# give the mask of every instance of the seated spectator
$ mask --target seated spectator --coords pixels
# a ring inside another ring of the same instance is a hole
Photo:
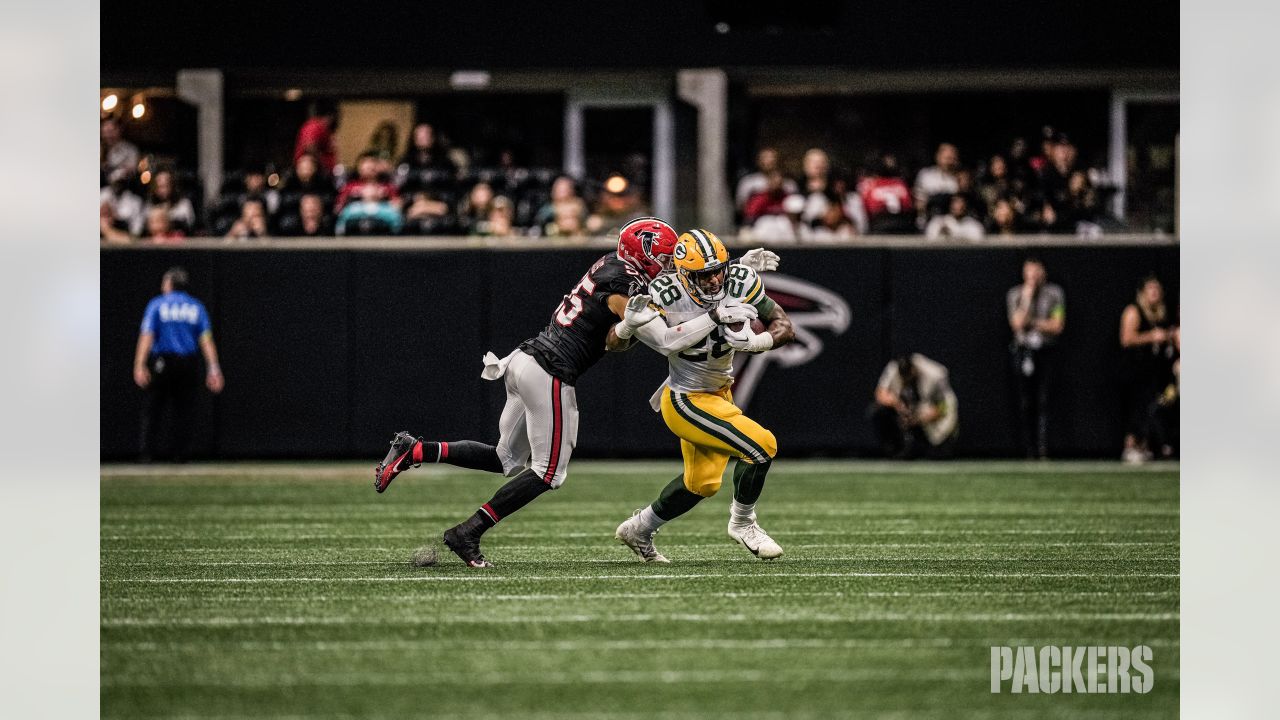
[[[1007,237],[1012,236],[1024,231],[1021,217],[1014,208],[1013,203],[1007,198],[1001,197],[994,202],[988,221],[986,230],[986,234]]]
[[[822,217],[812,224],[803,228],[802,237],[812,240],[845,240],[852,239],[857,236],[853,222],[845,213],[841,204],[832,200],[828,204]]]
[[[1003,156],[998,154],[991,157],[985,170],[978,181],[977,190],[977,195],[981,199],[988,214],[994,212],[995,205],[1002,199],[1013,202],[1014,198],[1019,197],[1021,192],[1021,183],[1015,183],[1009,172],[1009,161]],[[1020,208],[1013,208],[1021,212]]]
[[[292,213],[282,213],[278,223],[280,235],[290,237],[332,237],[335,233],[333,219],[326,213],[323,201],[319,195],[305,194],[298,201],[296,211]]]
[[[349,202],[355,199],[364,197],[364,189],[369,186],[375,186],[379,188],[379,196],[385,201],[395,206],[398,215],[401,200],[397,188],[383,175],[379,173],[379,162],[375,155],[364,153],[357,159],[357,176],[343,185],[337,197],[335,208],[341,217],[341,212]]]
[[[762,217],[768,215],[784,215],[783,201],[788,197],[796,194],[795,183],[791,182],[788,189],[788,181],[779,170],[774,169],[764,175],[764,184],[756,191],[751,194],[740,208],[742,212],[745,225],[752,226]]]
[[[332,175],[337,161],[337,149],[332,133],[338,129],[340,117],[337,105],[331,101],[321,100],[316,103],[313,115],[300,128],[295,142],[294,161],[304,155],[310,154],[317,159],[325,174]]]
[[[1127,408],[1126,429],[1122,459],[1128,463],[1140,463],[1152,458],[1149,422],[1152,403],[1157,401],[1173,381],[1174,363],[1178,360],[1179,334],[1176,320],[1166,308],[1162,283],[1154,276],[1148,276],[1140,285],[1133,303],[1125,307],[1121,317],[1120,343],[1123,350],[1122,377]]]
[[[298,213],[301,198],[305,195],[313,195],[318,197],[326,208],[331,207],[335,197],[335,193],[332,179],[323,173],[315,156],[308,154],[304,154],[295,160],[292,170],[285,177],[279,189],[279,211],[285,215]]]
[[[504,196],[497,196],[490,205],[488,214],[485,220],[474,225],[471,232],[472,235],[491,237],[513,237],[517,235],[513,227],[514,213],[514,206],[510,199]]]
[[[780,208],[781,212],[768,212],[759,216],[751,226],[743,229],[742,236],[756,240],[781,241],[798,241],[808,230],[800,218],[805,206],[805,197],[797,193],[783,197]]]
[[[261,200],[248,200],[242,205],[240,217],[232,224],[225,237],[229,239],[243,240],[270,237],[265,206]]]
[[[735,206],[740,214],[745,214],[745,207],[752,197],[775,186],[775,176],[781,178],[781,170],[777,150],[771,147],[764,147],[757,153],[756,164],[757,170],[744,176],[738,183],[735,194]],[[781,187],[785,194],[791,194],[798,191],[796,183],[788,178],[782,178]],[[750,225],[756,218],[748,220],[744,216],[744,224]]]
[[[895,155],[886,153],[881,158],[875,172],[858,183],[857,192],[863,203],[868,219],[869,232],[873,234],[899,234],[916,232],[914,212],[911,193],[902,177],[901,170]]]
[[[172,226],[184,232],[190,232],[196,225],[195,209],[190,200],[181,194],[174,173],[168,169],[159,169],[154,175],[149,186],[149,193],[142,212],[134,220],[130,229],[133,236],[140,236],[145,228],[146,219],[153,208],[162,207],[166,209]]]
[[[127,231],[114,222],[111,206],[108,202],[102,202],[100,206],[100,239],[105,242],[115,244],[123,244],[131,242],[133,238]]]
[[[826,152],[816,147],[807,151],[803,159],[804,182],[802,190],[806,204],[801,216],[802,222],[809,225],[819,222],[826,212],[831,199],[832,183],[830,160]]]
[[[393,122],[385,120],[378,124],[370,137],[368,145],[362,154],[373,156],[377,162],[378,173],[389,177],[393,169],[393,163],[398,147],[398,130]]]
[[[466,234],[475,234],[472,229],[482,222],[487,222],[495,197],[492,187],[486,182],[478,182],[473,186],[458,208],[459,229]]]
[[[968,168],[960,168],[956,171],[957,189],[957,194],[963,195],[971,214],[978,218],[982,218],[986,215],[988,207],[981,197],[976,188],[973,174]],[[950,201],[948,198],[948,212]]]
[[[413,130],[410,144],[399,165],[407,172],[414,173],[424,170],[438,170],[445,171],[452,176],[456,172],[456,168],[447,151],[437,146],[434,128],[430,123],[418,123]]]
[[[958,150],[953,144],[944,142],[939,145],[935,154],[935,165],[922,169],[917,175],[913,189],[913,196],[918,217],[924,219],[930,216],[945,213],[949,203],[949,197],[960,191],[957,175],[960,165]]]
[[[181,243],[186,237],[185,233],[178,229],[172,227],[169,215],[165,207],[154,207],[148,213],[146,221],[146,232],[145,236],[155,244],[170,244]]]
[[[829,198],[832,203],[839,203],[843,216],[852,223],[852,228],[855,234],[862,235],[867,233],[870,228],[865,206],[860,196],[856,191],[856,185],[852,191],[849,181],[842,175],[838,175],[832,180]]]
[[[1087,175],[1082,171],[1076,170],[1071,173],[1067,183],[1067,192],[1063,208],[1059,208],[1057,225],[1080,236],[1095,237],[1101,234],[1102,230],[1098,223],[1100,212],[1100,206],[1096,193],[1089,182]]]
[[[585,204],[578,195],[575,181],[569,176],[561,175],[552,182],[549,200],[538,209],[533,219],[533,225],[544,233],[549,235],[554,234],[546,228],[550,223],[555,222],[558,215],[574,210],[579,210],[582,215],[577,224],[579,228],[586,217]],[[566,205],[565,209],[558,212],[557,205]]]
[[[212,231],[216,234],[225,234],[236,220],[241,217],[243,207],[246,202],[253,201],[261,202],[266,210],[269,225],[273,225],[279,210],[281,200],[278,191],[268,187],[265,173],[257,169],[245,170],[242,178],[237,181],[229,179],[223,184],[223,193],[211,215]]]
[[[268,186],[266,173],[261,170],[255,169],[246,172],[245,179],[245,191],[240,203],[252,199],[261,200],[269,216],[274,216],[279,210],[280,199],[278,191]]]
[[[531,178],[531,174],[528,168],[523,167],[517,163],[515,152],[508,148],[503,148],[498,155],[498,165],[491,181],[495,188],[501,188],[501,192],[509,196],[519,192],[529,184]]]
[[[125,240],[129,238],[131,229],[145,222],[143,200],[128,189],[126,182],[118,178],[100,189],[100,206],[104,208],[109,225],[113,230],[124,233]],[[113,233],[113,237],[120,238]]]
[[[422,190],[413,192],[411,203],[405,212],[405,233],[417,235],[442,235],[456,232],[457,224],[451,213],[449,204],[430,192]]]
[[[398,207],[388,199],[385,187],[380,183],[371,182],[362,184],[359,198],[348,203],[342,210],[338,217],[336,229],[338,235],[365,236],[390,235],[399,233],[403,225],[403,219]]]
[[[948,214],[933,217],[929,222],[926,228],[926,238],[931,241],[944,240],[951,240],[977,242],[983,239],[985,234],[982,223],[969,214],[968,203],[965,195],[958,193],[951,196]]]
[[[607,180],[597,202],[594,212],[588,217],[586,227],[588,233],[595,236],[615,235],[623,225],[636,217],[649,214],[642,198],[634,183],[630,183],[620,176],[615,175]]]
[[[123,137],[122,130],[119,122],[111,117],[101,121],[100,132],[101,141],[100,152],[100,166],[102,178],[109,182],[128,182],[137,172],[140,155],[138,148]]]
[[[802,165],[804,176],[804,186],[803,191],[807,194],[826,192],[829,186],[831,169],[829,156],[824,150],[817,148],[812,148],[804,154]]]
[[[544,233],[549,237],[581,238],[586,235],[585,221],[587,208],[585,203],[581,198],[574,197],[555,203],[553,220],[543,226]]]
[[[882,373],[875,391],[875,398],[867,413],[885,457],[908,459],[922,457],[939,459],[951,456],[958,433],[958,401],[949,383],[949,374],[944,366],[917,352],[897,357],[889,362]]]
[[[1075,147],[1064,133],[1056,133],[1044,141],[1048,159],[1040,167],[1039,188],[1044,202],[1052,206],[1056,219],[1050,229],[1060,232],[1073,232],[1074,228],[1068,216],[1070,203],[1069,178],[1075,170],[1075,165],[1078,153]]]

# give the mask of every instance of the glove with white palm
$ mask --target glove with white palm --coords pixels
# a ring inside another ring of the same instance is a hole
[[[724,300],[710,313],[713,320],[719,324],[733,324],[741,322],[748,322],[758,317],[758,311],[755,306],[744,302],[740,299],[735,297],[729,297]]]
[[[639,294],[629,298],[622,319],[615,327],[615,334],[622,339],[628,339],[634,334],[635,330],[645,325],[660,315],[659,310],[651,304],[652,296],[645,294]]]
[[[773,337],[769,332],[755,333],[748,324],[739,330],[726,329],[724,333],[727,343],[737,351],[750,352],[762,352],[773,348]]]
[[[739,259],[739,263],[751,268],[757,272],[773,271],[776,270],[780,262],[780,257],[774,252],[761,248],[755,248],[747,252]]]

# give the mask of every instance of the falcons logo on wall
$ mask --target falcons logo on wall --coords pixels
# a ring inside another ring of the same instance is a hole
[[[839,295],[823,287],[788,275],[768,273],[766,285],[768,295],[787,312],[795,330],[795,341],[779,348],[758,354],[736,353],[734,363],[735,383],[733,387],[734,402],[740,407],[746,408],[757,386],[770,364],[776,363],[783,367],[793,367],[808,363],[822,352],[824,344],[817,331],[829,331],[834,335],[841,335],[847,330],[850,322],[850,309],[848,303]]]

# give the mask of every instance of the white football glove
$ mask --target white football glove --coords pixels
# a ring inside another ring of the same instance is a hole
[[[615,334],[622,339],[628,339],[634,334],[635,330],[645,325],[660,315],[659,311],[651,305],[651,296],[646,294],[640,294],[630,297],[627,303],[622,320],[615,326]]]
[[[748,325],[737,331],[726,329],[724,334],[729,345],[738,351],[751,352],[762,352],[773,348],[773,336],[767,332],[755,333]]]
[[[721,324],[728,324],[740,322],[747,322],[758,317],[758,310],[754,305],[748,304],[735,297],[729,297],[722,301],[718,307],[713,311],[712,319]]]
[[[773,271],[777,269],[781,258],[774,252],[761,248],[755,248],[747,252],[739,259],[739,263],[753,269],[758,272]]]

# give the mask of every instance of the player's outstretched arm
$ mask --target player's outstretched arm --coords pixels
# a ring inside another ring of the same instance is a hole
[[[704,340],[717,326],[717,320],[708,313],[674,326],[668,326],[651,304],[649,295],[637,295],[628,299],[620,295],[609,297],[609,307],[623,319],[610,330],[606,340],[606,349],[617,351],[628,349],[633,338],[638,338],[647,345],[665,356],[681,352]]]

